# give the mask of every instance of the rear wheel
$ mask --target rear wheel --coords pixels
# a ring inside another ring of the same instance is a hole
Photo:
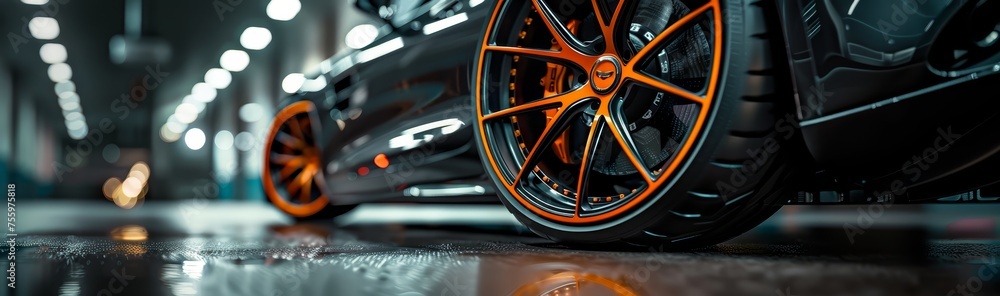
[[[278,112],[270,127],[264,149],[264,159],[262,181],[268,201],[284,212],[299,219],[329,218],[345,213],[354,207],[353,205],[345,206],[332,206],[326,192],[325,182],[320,161],[320,153],[316,140],[316,114],[315,105],[308,101],[300,101],[291,104]]]
[[[743,232],[773,214],[786,185],[788,158],[798,147],[785,144],[796,135],[793,124],[784,120],[791,98],[780,94],[773,61],[782,60],[781,52],[772,50],[769,18],[764,16],[769,1],[719,0],[645,0],[641,1],[575,0],[507,0],[497,3],[479,49],[477,65],[477,142],[488,173],[499,187],[504,204],[534,232],[555,240],[572,243],[625,242],[635,244],[691,247],[717,243]]]

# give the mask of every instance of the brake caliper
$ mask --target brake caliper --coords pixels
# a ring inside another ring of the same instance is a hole
[[[543,97],[549,97],[564,93],[568,81],[573,78],[568,75],[569,69],[557,63],[547,62],[547,74],[541,79],[540,83],[543,87],[544,91]],[[555,154],[562,162],[570,164],[574,162],[572,150],[568,137],[569,133],[563,133],[554,140],[552,149]],[[580,23],[578,20],[570,20],[566,26],[569,32],[575,35]],[[547,121],[553,120],[558,110],[556,109],[544,110]],[[552,44],[550,49],[554,51],[561,51],[562,49],[553,38]]]

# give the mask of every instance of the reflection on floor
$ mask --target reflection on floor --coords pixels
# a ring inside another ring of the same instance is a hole
[[[494,205],[371,205],[338,220],[297,224],[262,204],[212,203],[149,203],[134,211],[123,211],[109,204],[65,203],[46,205],[38,203],[21,206],[17,254],[18,287],[15,295],[491,295],[943,295],[954,294],[997,295],[1000,291],[1000,243],[996,239],[996,208],[898,207],[865,218],[866,207],[812,208],[790,207],[750,233],[716,247],[673,253],[656,247],[610,251],[576,250],[534,236]]]

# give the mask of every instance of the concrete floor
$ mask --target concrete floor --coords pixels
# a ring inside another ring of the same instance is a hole
[[[53,202],[27,204],[20,207],[16,243],[17,288],[7,295],[671,295],[1000,295],[1000,243],[996,235],[997,208],[938,206],[917,208],[898,206],[877,217],[860,233],[849,235],[842,226],[858,219],[857,207],[789,207],[748,234],[714,247],[684,252],[664,252],[658,248],[598,251],[575,250],[538,238],[512,220],[502,207],[491,205],[368,205],[339,220],[297,224],[263,204],[231,203],[149,203],[128,212],[105,203]]]

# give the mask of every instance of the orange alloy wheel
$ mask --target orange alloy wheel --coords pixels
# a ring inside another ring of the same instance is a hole
[[[328,198],[324,193],[325,189],[319,150],[316,143],[313,123],[318,121],[315,118],[315,105],[307,100],[294,103],[279,111],[271,125],[265,142],[262,181],[268,199],[281,210],[296,217],[306,217],[316,214],[328,206],[329,202]]]
[[[676,7],[660,28],[654,21],[644,27],[631,17],[637,10],[635,1],[612,2],[600,0],[581,2],[572,14],[548,0],[525,1],[502,0],[494,8],[479,52],[476,97],[479,134],[484,155],[503,188],[531,213],[562,224],[596,223],[618,217],[640,205],[669,181],[696,142],[715,100],[720,65],[723,28],[719,0],[703,1],[693,7]],[[559,82],[565,91],[551,96],[537,90],[540,85],[532,73],[549,73],[543,69],[553,62],[570,69]],[[686,41],[701,49],[699,63],[683,65],[693,69],[673,68],[671,45]],[[568,161],[565,153],[553,148],[556,141],[573,143],[565,146],[574,148]],[[681,71],[700,75],[677,78]],[[583,23],[571,30],[566,24]]]

